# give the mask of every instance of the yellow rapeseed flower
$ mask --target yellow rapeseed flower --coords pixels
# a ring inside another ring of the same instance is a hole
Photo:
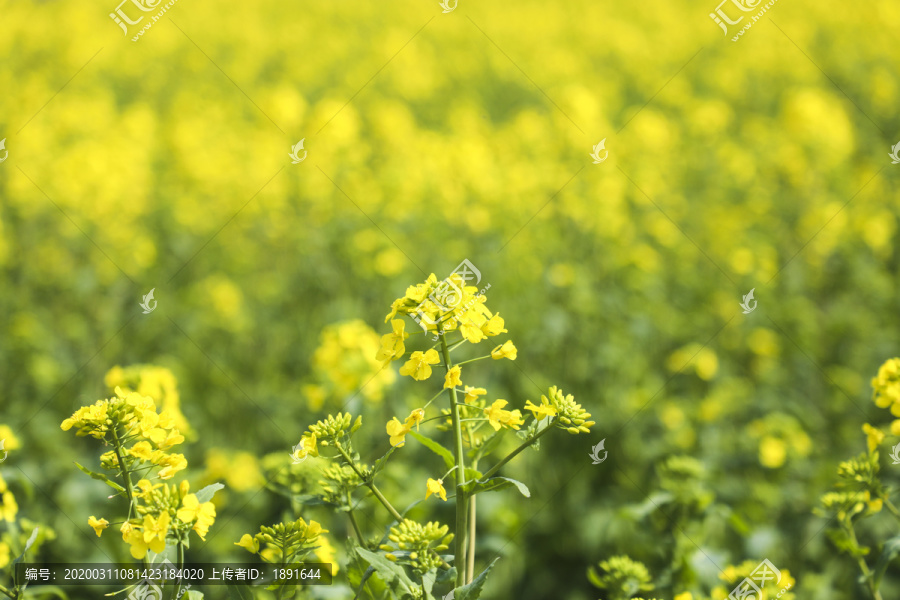
[[[465,390],[464,403],[470,403],[476,400],[478,396],[485,395],[488,391],[484,388],[478,388],[469,386],[465,386]]]
[[[145,441],[139,441],[128,451],[130,455],[138,458],[143,461],[147,461],[151,460],[153,449],[149,442]]]
[[[445,376],[444,389],[460,386],[462,386],[461,375],[461,366],[458,365],[453,367],[447,372]]]
[[[92,515],[88,519],[89,526],[93,528],[97,536],[100,537],[103,530],[109,526],[109,522],[105,518],[97,519]]]
[[[539,405],[535,405],[529,400],[527,400],[524,408],[532,412],[536,420],[540,420],[546,417],[552,417],[558,414],[558,410],[547,402],[543,402]]]
[[[313,433],[303,435],[299,443],[295,448],[291,455],[293,459],[298,461],[304,459],[310,455],[317,457],[319,455],[316,440],[316,435]]]
[[[886,435],[878,428],[873,427],[866,422],[862,427],[863,432],[867,435],[867,442],[868,450],[871,454],[881,443]]]
[[[412,377],[413,379],[421,381],[429,378],[432,372],[431,365],[436,364],[440,361],[437,351],[432,348],[425,352],[417,351],[413,352],[409,359],[399,371],[401,375],[407,375]]]
[[[445,501],[447,500],[446,491],[441,480],[443,479],[437,480],[428,477],[426,484],[427,493],[425,498],[428,499],[430,495],[434,494],[438,496]]]
[[[503,358],[507,358],[511,360],[516,360],[517,356],[517,350],[512,341],[508,339],[503,345],[498,346],[491,351],[491,356],[495,361]]]
[[[502,408],[508,404],[507,400],[498,399],[489,407],[483,409],[489,420],[490,425],[497,431],[504,425],[514,429],[518,429],[520,425],[524,423],[519,409],[512,411],[505,410]]]
[[[234,544],[244,548],[250,552],[254,554],[258,553],[260,545],[259,541],[255,537],[248,534],[244,534],[241,538],[239,542]]]
[[[209,528],[214,522],[216,514],[215,507],[212,502],[206,502],[201,504],[195,494],[189,494],[182,499],[182,507],[177,512],[177,518],[187,524],[196,522],[193,528],[204,541]]]
[[[6,521],[10,523],[13,522],[18,511],[18,507],[14,495],[9,491],[4,491],[2,495],[2,502],[0,502],[0,516]]]
[[[383,335],[381,338],[381,347],[376,355],[376,359],[383,361],[383,367],[393,360],[399,360],[405,353],[405,347],[404,340],[408,338],[409,334],[405,332],[405,322],[401,319],[396,319],[391,321],[393,333]]]
[[[425,412],[423,408],[417,408],[412,411],[405,421],[405,426],[411,430],[413,426],[418,430],[419,424],[424,420],[425,416]]]
[[[386,424],[386,431],[390,438],[390,442],[391,446],[400,447],[405,444],[405,436],[412,429],[402,424],[395,416]]]

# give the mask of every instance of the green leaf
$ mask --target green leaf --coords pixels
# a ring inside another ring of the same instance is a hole
[[[880,582],[889,564],[900,552],[900,534],[887,540],[884,544],[882,551],[874,568],[872,573],[876,589],[880,584]]]
[[[425,436],[411,430],[408,435],[410,435],[424,446],[439,456],[443,458],[445,465],[448,470],[453,468],[456,462],[452,452],[437,442]]]
[[[392,446],[383,456],[375,461],[371,475],[372,478],[385,467],[387,463],[390,456],[397,447]]]
[[[358,546],[356,550],[359,555],[370,564],[387,584],[391,584],[396,580],[400,585],[401,591],[405,593],[412,593],[412,590],[416,585],[408,576],[401,566],[389,560],[380,554],[372,552]]]
[[[227,589],[229,596],[232,600],[254,600],[253,596],[249,588],[246,585],[236,584],[234,585],[228,585]]]
[[[455,582],[457,573],[456,567],[455,566],[448,569],[438,569],[435,584],[441,584],[451,582]]]
[[[19,591],[24,591],[29,581],[22,582],[20,585],[15,579],[16,569],[17,565],[23,561],[26,554],[37,539],[39,528],[35,527],[28,539],[22,552],[19,556],[14,559],[9,568],[11,573],[13,574],[15,587],[18,587]]]
[[[523,483],[513,479],[505,477],[493,477],[485,481],[475,481],[464,486],[466,492],[471,495],[475,495],[479,493],[497,491],[513,486],[517,488],[520,493],[527,498],[530,498],[530,492],[527,486]]]
[[[472,582],[455,590],[454,593],[454,600],[478,600],[481,594],[483,586],[490,571],[499,558],[495,558]]]
[[[189,600],[203,600],[204,596],[202,592],[193,590],[189,590],[182,598]]]
[[[75,462],[76,466],[83,472],[87,474],[92,478],[96,480],[102,481],[114,489],[120,492],[125,492],[125,488],[111,480],[104,474],[98,473],[91,471],[83,466],[77,462]]]
[[[424,574],[422,580],[422,584],[425,590],[428,595],[432,594],[433,587],[436,579],[436,570],[433,569]]]
[[[62,588],[58,586],[51,586],[41,585],[39,594],[42,598],[48,595],[56,598],[60,598],[63,600],[69,600],[69,598]],[[29,593],[29,598],[31,595]]]
[[[226,487],[220,483],[215,483],[207,486],[202,489],[195,494],[199,502],[202,503],[209,502],[214,496],[216,492]]]
[[[483,457],[488,455],[498,447],[504,436],[506,429],[501,429],[493,434],[483,442],[483,444],[474,451],[470,453],[470,458],[474,461],[480,460]]]

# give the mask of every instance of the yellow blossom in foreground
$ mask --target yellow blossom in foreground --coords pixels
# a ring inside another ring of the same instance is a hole
[[[676,595],[673,599],[674,600],[693,600],[693,595],[689,592],[684,592]]]
[[[239,542],[234,544],[244,548],[250,552],[254,554],[258,553],[260,545],[258,540],[253,536],[249,534],[244,534],[241,538]]]
[[[151,460],[153,449],[149,442],[145,441],[140,441],[135,444],[128,452],[130,455],[145,461]]]
[[[512,341],[508,339],[503,345],[498,346],[491,351],[491,356],[495,361],[503,358],[507,358],[511,360],[516,360],[517,356],[517,350]]]
[[[488,391],[484,388],[478,388],[469,386],[465,386],[465,392],[464,403],[470,403],[476,400],[478,396],[485,395]]]
[[[428,477],[426,484],[427,491],[426,496],[426,500],[430,495],[434,494],[438,496],[445,501],[447,500],[446,491],[441,480],[443,479],[437,480]]]
[[[405,443],[405,436],[411,429],[402,424],[395,416],[392,420],[387,423],[386,427],[386,431],[390,438],[390,442],[391,446],[402,447]]]
[[[6,425],[0,425],[0,440],[4,441],[2,450],[11,451],[16,450],[22,446],[19,440],[13,433],[10,427]]]
[[[453,367],[447,372],[445,376],[444,389],[462,386],[461,375],[461,366],[458,365]]]
[[[420,351],[413,352],[409,359],[399,371],[401,375],[407,375],[412,377],[413,379],[421,381],[429,378],[432,372],[431,365],[436,364],[440,361],[437,351],[433,349],[430,349],[424,353]]]
[[[293,450],[291,456],[294,461],[299,461],[303,460],[310,455],[317,457],[319,455],[316,440],[316,435],[312,433],[303,435],[300,442]]]
[[[867,423],[862,426],[862,430],[867,436],[867,442],[868,450],[871,454],[881,443],[885,437],[885,433]]]
[[[418,431],[419,422],[420,423],[425,419],[425,412],[423,408],[417,408],[412,411],[405,421],[405,426],[411,430],[414,425]]]
[[[105,518],[97,519],[92,515],[88,519],[89,526],[93,528],[97,536],[100,537],[103,530],[109,526],[109,522]]]
[[[557,409],[547,403],[543,403],[539,405],[535,405],[529,400],[527,400],[524,408],[532,412],[536,420],[540,420],[546,417],[556,416],[558,413]]]
[[[196,521],[193,528],[204,541],[209,528],[214,522],[216,515],[215,505],[211,502],[200,503],[195,494],[189,494],[182,499],[182,507],[177,512],[177,518],[183,522],[188,524]]]
[[[413,409],[403,424],[395,417],[386,424],[386,431],[390,437],[390,442],[392,446],[400,447],[405,444],[405,437],[415,426],[418,430],[418,425],[425,419],[425,411],[421,408]]]
[[[383,361],[383,367],[393,360],[400,359],[405,353],[405,347],[404,340],[408,338],[409,334],[405,332],[405,322],[401,319],[396,319],[391,321],[393,333],[383,335],[381,338],[381,347],[376,355],[376,359]]]
[[[0,502],[0,516],[6,521],[11,523],[13,522],[18,511],[18,507],[14,495],[9,491],[4,491],[2,495],[2,502]]]
[[[497,431],[504,425],[514,429],[518,429],[520,425],[524,423],[519,410],[509,411],[503,409],[508,403],[506,400],[498,399],[489,407],[483,409],[489,420],[490,425]]]
[[[319,538],[317,542],[319,546],[314,552],[319,562],[331,564],[332,568],[332,575],[336,575],[338,571],[338,564],[336,560],[336,550],[325,536]]]

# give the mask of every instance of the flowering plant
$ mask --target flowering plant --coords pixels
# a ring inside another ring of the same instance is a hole
[[[320,501],[346,514],[357,539],[350,541],[353,553],[370,566],[356,583],[356,597],[434,598],[436,586],[450,586],[456,597],[478,599],[493,560],[476,576],[476,498],[480,493],[511,488],[530,498],[526,484],[498,474],[507,463],[529,447],[537,448],[540,438],[555,428],[574,434],[587,433],[593,424],[590,413],[555,386],[542,395],[539,404],[528,400],[519,408],[511,408],[506,398],[489,399],[488,389],[470,384],[463,366],[482,360],[516,360],[518,351],[512,340],[506,340],[479,356],[458,360],[455,354],[506,332],[504,319],[487,308],[485,294],[467,283],[463,274],[455,273],[440,283],[433,273],[424,282],[409,287],[404,295],[394,301],[384,322],[390,322],[391,332],[383,335],[376,357],[385,369],[394,361],[405,360],[398,373],[419,382],[431,381],[436,368],[443,371],[443,382],[430,399],[411,409],[403,420],[395,416],[388,421],[384,430],[391,448],[371,466],[362,462],[353,445],[353,434],[362,427],[362,417],[342,412],[312,424],[295,447],[291,458],[298,462],[309,456],[323,456],[332,448],[335,463],[324,469]],[[424,481],[423,500],[434,498],[455,504],[454,528],[434,520],[424,523],[408,518],[409,508],[400,512],[379,488],[375,478],[392,457],[400,453],[410,437],[442,459],[445,471]],[[366,488],[393,520],[385,535],[375,543],[369,542],[355,517],[357,489]],[[481,464],[497,451],[505,432],[515,430],[521,439],[517,447],[482,472]],[[434,335],[429,341],[407,355],[407,340],[415,335]],[[238,544],[255,553],[259,552],[258,537],[245,534]],[[410,317],[422,330],[407,333],[404,315]],[[437,434],[448,431],[449,443],[446,447]],[[443,396],[445,403],[439,410],[431,406]]]

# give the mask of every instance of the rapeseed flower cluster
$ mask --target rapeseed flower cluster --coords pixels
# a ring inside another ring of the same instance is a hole
[[[409,519],[405,519],[400,523],[391,527],[387,538],[392,544],[384,544],[379,547],[388,553],[386,557],[393,561],[408,565],[423,574],[432,569],[439,567],[443,562],[439,553],[449,549],[449,544],[454,538],[454,534],[448,532],[448,526],[435,522],[429,522],[424,525]]]
[[[873,401],[879,408],[889,408],[892,415],[897,418],[890,424],[891,435],[900,436],[900,358],[893,358],[888,360],[880,366],[876,376],[870,381],[873,388]]]
[[[385,389],[395,381],[396,376],[391,370],[383,369],[382,360],[374,356],[380,351],[378,334],[362,320],[355,319],[327,326],[321,331],[319,344],[313,355],[313,383],[304,385],[303,392],[311,409],[319,410],[329,401],[334,400],[342,403],[356,392],[364,399],[371,402],[381,402]]]
[[[321,545],[320,535],[327,532],[318,522],[311,520],[307,523],[302,517],[294,521],[285,523],[280,523],[270,526],[261,526],[259,532],[254,535],[245,534],[234,544],[242,547],[253,554],[258,554],[265,562],[289,564],[301,561],[311,552]]]
[[[176,418],[169,408],[158,412],[156,402],[150,396],[116,387],[115,396],[81,408],[61,423],[64,432],[75,428],[77,435],[93,437],[114,448],[100,456],[101,467],[115,472],[113,477],[94,473],[79,465],[81,469],[95,478],[103,480],[128,500],[128,517],[117,527],[135,559],[144,559],[149,551],[162,552],[170,539],[182,544],[191,530],[204,540],[217,515],[213,503],[190,492],[189,483],[185,480],[176,485],[165,482],[188,466],[183,454],[168,451],[185,440],[176,425]],[[91,515],[87,523],[99,537],[111,524],[109,520]],[[136,483],[133,478],[138,472],[142,476]]]
[[[160,406],[162,410],[167,412],[173,420],[175,426],[187,439],[193,439],[195,434],[181,410],[180,395],[177,386],[177,381],[172,371],[164,367],[147,364],[138,364],[126,367],[116,366],[110,369],[106,374],[104,380],[106,386],[112,392],[118,387],[127,392],[135,392],[141,395],[153,398]]]

